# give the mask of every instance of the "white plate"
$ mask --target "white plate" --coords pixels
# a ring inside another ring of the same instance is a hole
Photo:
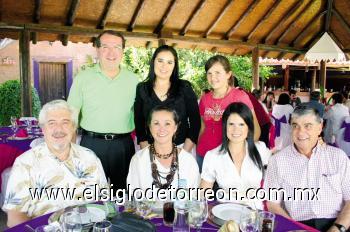
[[[212,208],[212,213],[215,217],[224,221],[230,220],[234,220],[235,222],[239,224],[240,223],[240,219],[242,214],[247,214],[252,211],[251,210],[245,206],[243,205],[231,203],[226,203],[228,204],[221,204],[217,205]]]

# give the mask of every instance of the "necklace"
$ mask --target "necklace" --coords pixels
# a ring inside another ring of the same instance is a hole
[[[152,176],[153,180],[152,185],[156,185],[154,186],[161,189],[168,189],[171,184],[174,178],[175,173],[178,168],[178,152],[176,147],[174,143],[171,155],[173,154],[172,159],[171,167],[170,168],[170,172],[166,176],[165,178],[161,176],[158,170],[157,166],[155,162],[155,153],[154,155],[153,150],[155,151],[154,147],[154,143],[150,145],[150,158],[151,162]],[[160,179],[165,179],[167,183],[162,184]],[[152,145],[154,149],[151,149]]]
[[[174,143],[173,146],[172,151],[170,153],[166,154],[161,154],[157,152],[156,151],[154,145],[154,144],[153,142],[150,146],[150,152],[157,157],[161,159],[168,159],[173,153],[174,155],[175,148],[176,150],[176,146]]]

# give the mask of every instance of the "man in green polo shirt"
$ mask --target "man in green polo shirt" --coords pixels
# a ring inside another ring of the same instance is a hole
[[[96,43],[99,62],[96,64],[78,73],[73,82],[68,99],[68,103],[78,109],[81,114],[80,126],[82,129],[82,136],[81,145],[94,151],[101,160],[106,176],[110,179],[113,189],[126,188],[126,179],[131,158],[135,151],[133,141],[129,133],[134,130],[133,111],[133,106],[138,78],[135,74],[119,66],[123,56],[123,50],[125,46],[125,39],[121,34],[113,31],[105,31],[97,37]]]

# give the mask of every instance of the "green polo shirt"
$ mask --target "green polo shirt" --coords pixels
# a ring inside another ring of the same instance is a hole
[[[74,79],[68,98],[68,103],[78,109],[81,113],[80,126],[86,130],[101,133],[126,133],[130,132],[134,129],[133,108],[138,80],[138,76],[124,68],[120,68],[120,72],[116,78],[110,79],[102,73],[99,63],[79,72]]]

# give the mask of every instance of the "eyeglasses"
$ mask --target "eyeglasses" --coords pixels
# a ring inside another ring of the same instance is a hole
[[[101,44],[100,48],[104,50],[108,50],[110,49],[116,51],[122,51],[123,49],[122,45],[114,45],[112,46],[104,44]]]

